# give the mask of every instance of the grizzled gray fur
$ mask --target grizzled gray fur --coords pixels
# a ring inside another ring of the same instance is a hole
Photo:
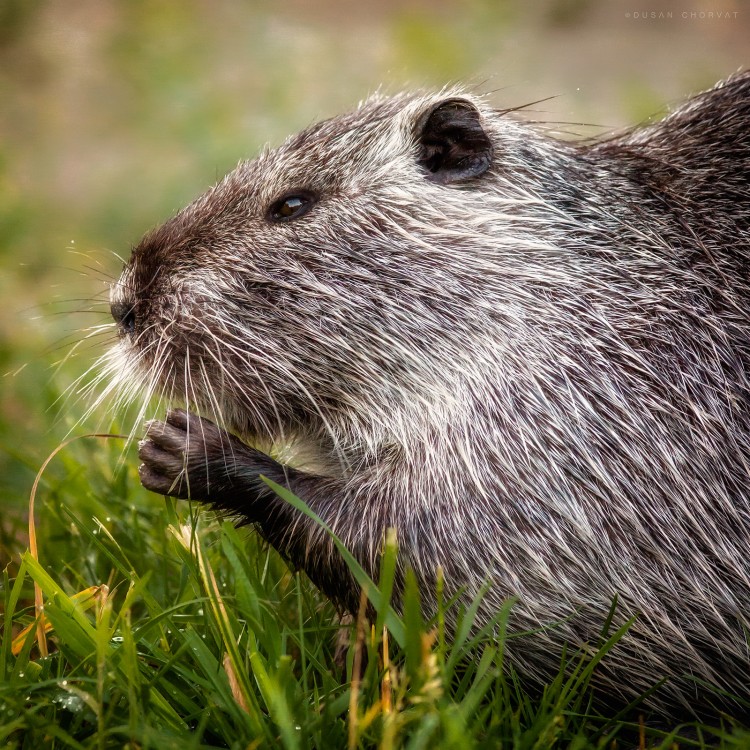
[[[628,634],[598,669],[599,684],[613,700],[627,700],[668,677],[650,703],[663,714],[708,713],[714,706],[739,710],[696,679],[750,700],[750,660],[746,636],[750,615],[750,73],[742,73],[691,99],[660,122],[598,142],[561,142],[459,90],[370,98],[351,113],[315,125],[237,169],[138,244],[112,292],[112,311],[121,334],[106,367],[121,398],[152,393],[187,406],[150,425],[140,448],[142,484],[159,493],[202,500],[243,518],[344,608],[357,606],[357,588],[325,533],[267,489],[260,474],[290,488],[327,522],[373,576],[386,528],[397,528],[402,569],[414,568],[429,612],[439,565],[450,593],[462,588],[467,601],[486,579],[493,583],[480,612],[485,621],[511,594],[519,597],[511,622],[516,631],[560,621],[539,634],[510,641],[510,656],[531,681],[556,673],[563,644],[596,643],[615,594],[620,598],[614,625],[640,613]],[[268,457],[269,446],[284,447],[284,463]]]

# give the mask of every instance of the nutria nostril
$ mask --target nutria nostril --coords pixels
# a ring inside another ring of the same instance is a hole
[[[136,317],[134,305],[123,301],[117,301],[112,303],[110,308],[112,316],[117,324],[120,335],[131,335],[135,329]]]

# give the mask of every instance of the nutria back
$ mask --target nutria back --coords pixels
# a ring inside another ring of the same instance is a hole
[[[742,73],[695,97],[658,123],[597,142],[560,142],[459,90],[370,98],[353,112],[315,125],[239,168],[141,242],[112,292],[112,308],[121,336],[109,359],[114,387],[158,393],[189,408],[151,425],[140,449],[142,482],[153,491],[207,501],[256,524],[264,537],[345,608],[358,601],[355,584],[323,530],[270,493],[260,474],[288,486],[330,526],[372,575],[387,527],[398,529],[401,571],[415,570],[429,615],[434,605],[436,570],[442,568],[447,590],[467,601],[489,580],[479,619],[487,622],[508,596],[518,595],[511,626],[516,630],[553,626],[510,643],[510,657],[532,679],[556,674],[563,645],[596,643],[616,594],[615,627],[637,613],[635,624],[598,669],[598,680],[610,696],[628,700],[667,677],[650,704],[670,714],[736,707],[702,682],[749,700],[746,629],[750,624],[750,291],[750,73]],[[285,444],[297,460],[280,464],[257,447]]]

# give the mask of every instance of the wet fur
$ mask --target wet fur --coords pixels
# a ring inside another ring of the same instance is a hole
[[[628,700],[668,676],[650,704],[663,714],[705,714],[715,707],[740,710],[692,678],[749,699],[747,635],[750,614],[750,263],[750,74],[743,73],[692,99],[659,123],[596,143],[559,142],[457,90],[372,98],[349,114],[320,123],[240,166],[222,182],[141,241],[113,292],[113,309],[133,311],[132,328],[109,357],[116,388],[160,393],[212,418],[243,441],[197,415],[176,411],[150,426],[140,449],[142,483],[156,492],[206,501],[257,524],[262,535],[342,606],[354,607],[358,592],[324,532],[268,491],[261,474],[287,486],[327,522],[372,575],[386,527],[398,528],[401,566],[415,569],[429,610],[437,566],[442,566],[449,593],[463,588],[468,599],[487,578],[494,583],[481,608],[486,620],[509,595],[519,595],[512,626],[518,630],[559,622],[555,627],[511,643],[510,656],[531,680],[556,673],[563,644],[595,643],[615,594],[620,598],[614,627],[640,612],[634,626],[599,669],[599,682],[612,697]],[[267,221],[268,205],[298,187],[321,196],[308,215],[281,225]],[[296,452],[295,468],[247,445],[290,445]],[[426,134],[425,121],[447,100],[461,103]],[[436,147],[455,172],[431,171]]]

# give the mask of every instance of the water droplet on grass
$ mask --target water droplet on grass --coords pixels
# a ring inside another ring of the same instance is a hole
[[[52,699],[52,702],[58,705],[62,708],[73,713],[77,713],[83,710],[85,704],[82,698],[76,694],[65,692],[61,692]],[[66,684],[65,680],[62,684]]]

